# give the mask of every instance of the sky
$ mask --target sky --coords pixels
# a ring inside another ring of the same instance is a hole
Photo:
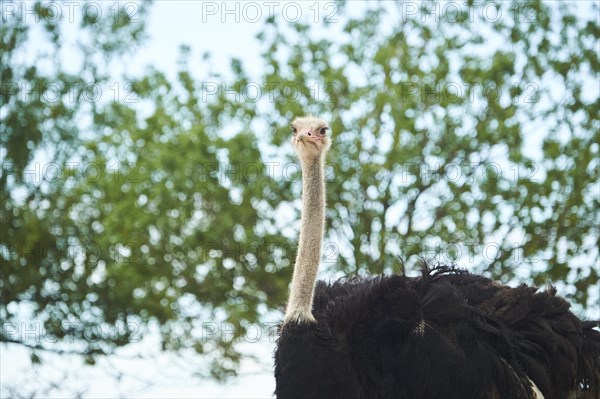
[[[274,381],[272,373],[272,355],[275,345],[273,339],[264,335],[256,342],[247,342],[243,346],[247,353],[253,354],[257,360],[245,360],[240,371],[241,377],[225,384],[219,384],[206,379],[194,378],[196,364],[187,364],[185,359],[156,351],[158,334],[151,330],[143,341],[131,348],[125,348],[116,356],[100,360],[97,366],[81,368],[81,362],[74,357],[48,354],[48,365],[39,367],[37,374],[32,375],[28,352],[18,348],[0,346],[0,381],[22,381],[24,385],[61,380],[63,375],[69,375],[65,385],[51,392],[54,397],[62,397],[79,389],[87,388],[85,397],[115,397],[120,396],[146,398],[179,397],[184,398],[262,398],[271,397],[274,390]],[[255,36],[269,15],[290,24],[299,19],[312,22],[318,34],[337,35],[335,22],[336,12],[334,3],[325,1],[287,2],[280,1],[236,2],[183,0],[177,1],[158,0],[151,8],[148,23],[148,41],[128,64],[114,66],[115,76],[140,76],[149,65],[172,76],[176,73],[180,45],[189,45],[191,49],[190,66],[195,76],[205,76],[208,69],[200,57],[203,52],[213,53],[213,62],[219,69],[228,70],[230,58],[240,58],[251,75],[258,76],[262,69],[261,48]],[[359,15],[366,5],[359,1],[351,3],[351,13]],[[123,0],[118,6],[129,7],[128,11],[135,14],[137,4]],[[74,63],[79,62],[65,45],[65,59]],[[139,353],[150,354],[153,361],[130,358]],[[402,12],[412,13],[411,2],[407,2]],[[327,18],[334,29],[323,29],[323,22]],[[403,15],[389,18],[390,25]],[[125,376],[116,384],[120,372]],[[0,397],[7,397],[4,391],[0,390]],[[3,12],[7,11],[4,3]]]
[[[180,45],[185,44],[192,47],[192,62],[196,60],[196,65],[192,64],[194,72],[203,75],[206,71],[200,60],[200,54],[206,51],[214,54],[214,59],[216,63],[224,68],[229,67],[228,59],[236,57],[244,60],[255,73],[259,73],[260,47],[254,37],[260,28],[263,18],[255,22],[247,22],[246,18],[241,18],[242,8],[240,2],[234,2],[232,10],[239,9],[231,15],[226,13],[220,2],[182,1],[166,1],[162,0],[156,2],[152,7],[148,25],[150,36],[148,43],[138,54],[140,66],[151,64],[161,70],[174,72]]]
[[[210,52],[217,68],[227,70],[230,64],[229,60],[233,58],[241,59],[250,75],[258,76],[262,70],[261,47],[255,37],[267,19],[271,15],[284,25],[290,25],[297,21],[310,23],[316,31],[332,33],[332,29],[323,29],[323,22],[327,20],[330,26],[336,27],[337,8],[332,1],[311,1],[289,2],[280,1],[236,2],[181,0],[157,0],[152,7],[148,27],[150,38],[147,45],[138,52],[133,63],[127,65],[128,72],[141,71],[147,65],[152,65],[163,71],[175,73],[180,44],[188,45],[192,48],[191,69],[198,76],[206,75],[207,69],[200,56],[203,52]],[[359,14],[366,7],[362,1],[353,2],[351,14]]]

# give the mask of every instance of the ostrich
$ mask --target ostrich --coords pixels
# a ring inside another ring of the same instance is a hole
[[[291,142],[301,162],[302,178],[302,206],[301,229],[290,294],[275,353],[276,397],[281,398],[438,398],[442,399],[521,398],[600,398],[600,332],[594,329],[598,323],[582,321],[569,311],[569,304],[551,287],[544,291],[523,285],[513,288],[453,267],[423,265],[420,277],[412,278],[401,275],[341,279],[332,283],[316,282],[324,225],[325,194],[324,169],[325,156],[331,144],[326,121],[308,115],[293,121]]]

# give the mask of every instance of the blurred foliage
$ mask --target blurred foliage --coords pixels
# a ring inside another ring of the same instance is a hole
[[[74,328],[80,350],[90,360],[126,344],[152,321],[159,323],[164,350],[192,350],[209,358],[213,377],[220,379],[235,374],[241,356],[234,340],[200,339],[204,321],[239,324],[233,338],[243,336],[246,324],[264,321],[269,311],[283,308],[291,275],[299,213],[300,183],[296,161],[288,144],[289,122],[294,116],[315,112],[331,121],[334,144],[328,158],[327,225],[324,269],[331,275],[401,272],[422,256],[462,265],[506,282],[514,278],[534,284],[563,282],[571,301],[590,307],[590,293],[598,289],[600,139],[597,47],[600,31],[596,20],[577,17],[565,3],[528,2],[475,4],[441,18],[433,16],[441,3],[423,3],[434,14],[408,12],[407,3],[377,3],[357,19],[339,2],[338,24],[289,23],[277,18],[268,19],[257,38],[262,46],[263,74],[250,77],[243,62],[233,59],[230,71],[214,70],[206,77],[193,76],[188,65],[191,49],[183,46],[176,80],[155,69],[131,79],[135,101],[83,101],[89,83],[109,82],[111,61],[125,59],[143,41],[144,2],[134,24],[125,14],[99,22],[83,19],[78,29],[86,39],[76,42],[83,61],[78,71],[66,72],[58,52],[65,37],[59,24],[42,24],[53,47],[34,61],[22,61],[32,27],[15,17],[0,25],[2,41],[1,151],[2,156],[1,297],[0,315],[6,324],[21,318],[24,303],[45,326],[46,347],[59,346],[74,334],[64,327],[67,320]],[[53,102],[39,95],[24,95],[21,85],[44,88],[54,83]],[[497,4],[502,4],[502,18],[490,18]],[[318,33],[342,27],[340,35]],[[49,62],[52,68],[40,68],[41,59]],[[50,11],[38,2],[40,15]],[[15,340],[4,332],[3,341]],[[212,66],[210,54],[203,59]]]

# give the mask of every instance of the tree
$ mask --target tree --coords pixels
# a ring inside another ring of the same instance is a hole
[[[200,353],[211,361],[212,376],[221,379],[235,374],[241,355],[236,339],[224,340],[212,333],[222,322],[237,326],[233,338],[243,337],[249,325],[269,320],[269,312],[283,307],[290,278],[299,213],[300,181],[288,143],[290,117],[312,111],[331,119],[335,143],[329,157],[327,231],[323,260],[329,275],[396,272],[411,268],[419,256],[457,263],[506,282],[515,279],[539,285],[549,282],[564,284],[563,292],[582,307],[591,307],[598,284],[599,240],[599,99],[596,82],[599,66],[594,46],[600,33],[596,22],[564,4],[533,2],[467,4],[450,8],[432,1],[410,10],[407,3],[374,5],[359,19],[346,13],[344,3],[337,3],[340,25],[331,22],[324,27],[270,18],[257,38],[262,44],[264,67],[261,76],[250,76],[241,60],[232,60],[230,78],[214,72],[206,77],[194,77],[186,64],[192,51],[182,47],[178,78],[172,81],[156,69],[130,80],[138,104],[116,101],[47,103],[37,98],[22,101],[9,84],[2,91],[2,154],[11,169],[2,169],[2,315],[5,325],[21,318],[24,305],[31,306],[33,318],[42,322],[54,349],[67,337],[77,336],[78,350],[90,360],[132,342],[151,321],[159,322],[164,350]],[[25,45],[28,27],[19,20],[3,25],[2,81],[44,85],[51,81],[107,81],[106,64],[87,61],[76,74],[42,72],[34,66],[21,68],[12,55]],[[93,38],[81,50],[86,57],[99,42],[106,57],[121,57],[129,38],[140,39],[142,24],[121,24],[113,35],[109,26],[83,21],[82,29]],[[27,182],[27,173],[43,151],[62,172],[40,184]],[[62,40],[56,25],[44,25],[55,46]],[[3,342],[20,341],[4,329]],[[88,116],[90,125],[81,127],[81,116]],[[333,33],[324,39],[318,29]],[[249,92],[259,86],[258,98]]]

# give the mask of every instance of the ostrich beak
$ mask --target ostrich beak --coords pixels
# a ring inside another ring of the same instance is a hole
[[[297,138],[297,141],[305,144],[310,143],[314,145],[315,145],[316,142],[321,141],[319,138],[310,136],[305,133],[300,133]]]

